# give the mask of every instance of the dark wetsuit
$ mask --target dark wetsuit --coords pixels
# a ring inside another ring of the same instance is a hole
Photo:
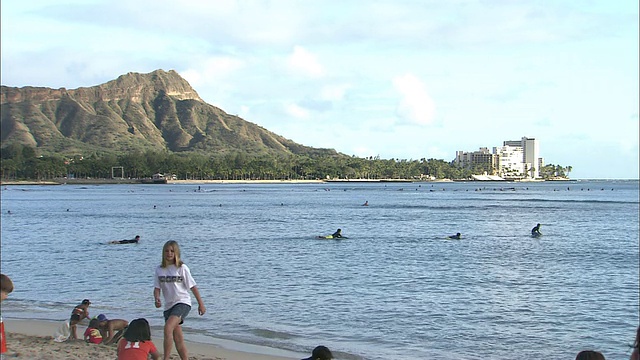
[[[336,233],[332,234],[332,237],[335,238],[342,238],[341,232],[334,232]]]
[[[122,240],[118,242],[121,244],[137,243],[138,243],[138,240]]]
[[[135,239],[130,239],[132,240],[121,240],[117,242],[120,244],[125,244],[134,243],[138,243],[139,240]]]
[[[540,228],[540,225],[536,225],[531,231],[532,236],[537,236],[541,235],[539,228]]]

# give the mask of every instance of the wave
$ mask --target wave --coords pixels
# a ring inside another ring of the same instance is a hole
[[[524,201],[529,202],[536,202],[567,203],[573,203],[571,204],[580,203],[584,203],[605,204],[640,204],[640,201],[631,201],[609,200],[592,200],[594,199],[589,200],[585,199],[583,200],[561,199],[519,199],[516,201],[520,202]],[[515,201],[513,200],[500,200],[503,201]]]

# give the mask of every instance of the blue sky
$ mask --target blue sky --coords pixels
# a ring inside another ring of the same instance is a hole
[[[101,84],[128,72],[146,73],[158,69],[175,70],[187,80],[205,101],[303,145],[332,148],[349,155],[407,159],[435,158],[452,161],[456,150],[473,151],[525,136],[538,138],[544,162],[573,166],[572,178],[639,178],[639,71],[638,4],[637,0],[528,1],[506,0],[464,1],[396,0],[253,1],[146,0],[46,1],[29,0],[1,2],[1,85],[76,88]]]

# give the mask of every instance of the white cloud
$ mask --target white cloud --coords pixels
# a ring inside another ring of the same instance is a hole
[[[343,100],[345,94],[348,89],[352,86],[348,84],[340,84],[338,85],[327,85],[322,88],[320,92],[320,97],[322,100],[333,101],[338,101]]]
[[[429,95],[424,84],[417,77],[412,74],[407,74],[393,78],[393,83],[395,88],[402,96],[398,105],[397,110],[398,115],[404,120],[412,124],[423,125],[427,125],[433,122],[435,111],[435,104]]]
[[[285,109],[284,109],[287,114],[295,118],[300,119],[305,119],[309,117],[309,111],[306,109],[298,105],[293,103],[290,103],[285,105]]]
[[[295,46],[293,53],[289,57],[287,62],[291,69],[298,72],[302,73],[307,76],[315,78],[322,77],[325,73],[324,67],[318,62],[315,55],[300,46]]]
[[[200,85],[222,79],[231,75],[238,70],[244,67],[245,63],[240,59],[229,57],[211,57],[201,61],[197,62],[190,68],[180,73],[192,86],[196,87]]]
[[[245,105],[241,105],[243,106],[240,106],[240,111],[238,115],[243,118],[247,118],[250,114],[250,107]]]

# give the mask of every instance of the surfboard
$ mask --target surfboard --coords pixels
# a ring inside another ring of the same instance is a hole
[[[344,236],[340,237],[335,237],[335,239],[332,235],[329,235],[325,236],[317,236],[317,239],[334,239],[336,240],[347,239],[349,238]]]

